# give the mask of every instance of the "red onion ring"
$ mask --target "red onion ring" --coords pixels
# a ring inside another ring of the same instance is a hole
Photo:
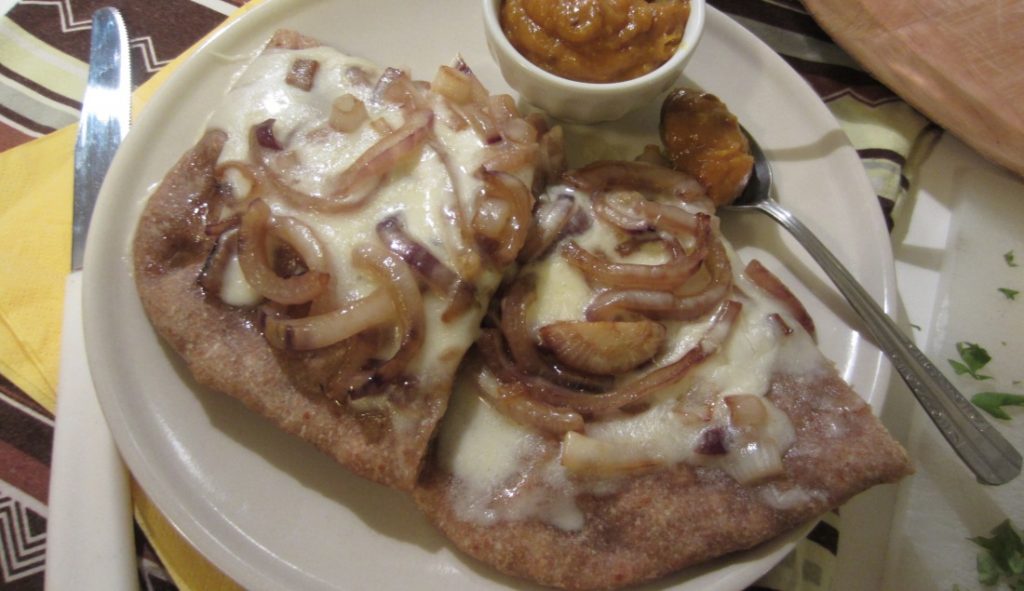
[[[298,318],[289,318],[268,314],[262,309],[259,321],[263,325],[265,337],[270,344],[278,349],[302,351],[323,348],[343,341],[366,330],[378,327],[393,321],[395,309],[392,299],[383,289],[378,289],[367,296],[330,312]]]
[[[602,192],[614,188],[623,188],[633,190],[643,190],[665,195],[671,195],[685,202],[707,200],[706,191],[695,178],[679,171],[644,162],[612,161],[597,161],[586,166],[566,173],[563,178],[573,186],[592,193]]]
[[[744,273],[754,284],[781,304],[786,311],[814,338],[816,331],[813,319],[800,301],[778,277],[773,274],[756,259],[752,259],[745,268]]]
[[[419,352],[424,341],[425,319],[422,299],[419,287],[408,265],[398,256],[376,243],[366,243],[357,248],[352,255],[355,266],[371,274],[378,282],[391,299],[400,340],[394,355],[382,364],[375,372],[380,379],[386,382],[393,380],[401,374],[410,360]]]
[[[262,200],[258,199],[252,202],[243,215],[238,234],[238,243],[239,263],[247,280],[253,288],[263,296],[278,303],[291,305],[305,303],[314,299],[324,291],[330,278],[329,274],[313,270],[290,277],[280,277],[269,264],[266,241],[272,217],[270,208]]]
[[[442,320],[449,321],[459,316],[474,304],[474,290],[471,284],[463,280],[435,256],[423,245],[407,234],[397,216],[391,216],[379,222],[375,230],[384,245],[409,265],[434,293],[449,299],[449,304],[442,316]]]
[[[516,177],[508,173],[482,170],[480,174],[484,182],[481,200],[494,200],[506,204],[508,211],[508,219],[501,234],[497,238],[479,230],[486,230],[487,220],[479,215],[489,210],[483,205],[478,203],[472,225],[477,232],[478,241],[497,264],[504,265],[514,261],[525,242],[531,225],[534,199],[528,188]]]

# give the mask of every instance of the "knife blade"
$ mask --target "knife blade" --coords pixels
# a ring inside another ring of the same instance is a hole
[[[127,31],[120,13],[115,8],[101,8],[94,13],[87,86],[84,94],[75,150],[74,203],[72,237],[72,270],[81,270],[86,236],[94,205],[103,181],[115,154],[129,128],[131,92],[130,60]]]
[[[131,89],[127,33],[120,14],[110,7],[94,12],[87,87],[83,99],[75,152],[72,269],[66,283],[56,421],[49,494],[45,576],[45,588],[57,591],[68,589],[138,589],[131,496],[128,476],[98,402],[87,363],[82,320],[82,264],[85,241],[92,210],[107,171],[129,126]]]

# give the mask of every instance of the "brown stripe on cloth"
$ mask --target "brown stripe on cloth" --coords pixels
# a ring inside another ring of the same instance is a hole
[[[0,480],[26,493],[41,503],[47,503],[49,482],[49,464],[42,462],[5,441],[4,439],[0,439]]]
[[[77,110],[80,110],[82,104],[78,100],[53,91],[31,79],[27,78],[12,70],[0,63],[0,77],[6,78],[15,82],[42,96],[59,103],[72,107]]]
[[[87,61],[90,39],[90,17],[95,10],[104,6],[115,6],[121,11],[130,34],[133,83],[137,86],[153,75],[164,65],[192,45],[224,20],[224,15],[190,0],[162,0],[158,2],[131,0],[63,0],[62,2],[38,3],[19,2],[8,14],[8,18],[43,42],[83,61]]]
[[[16,124],[21,126],[27,130],[42,135],[44,135],[56,130],[55,129],[41,124],[23,116],[15,111],[0,104],[0,116]]]
[[[0,439],[7,444],[45,465],[49,465],[51,461],[53,430],[53,425],[45,422],[30,412],[26,412],[21,406],[5,396],[0,396],[0,425],[4,426],[0,434]]]

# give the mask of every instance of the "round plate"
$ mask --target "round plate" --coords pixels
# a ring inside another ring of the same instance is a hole
[[[461,54],[493,93],[509,91],[486,51],[477,0],[435,2],[307,0],[273,0],[254,9],[212,38],[163,85],[123,145],[110,171],[93,218],[84,277],[84,316],[89,362],[99,397],[119,448],[132,473],[161,510],[199,551],[243,586],[254,589],[451,588],[501,588],[520,585],[454,552],[404,495],[354,477],[308,445],[283,433],[230,398],[197,387],[175,355],[163,346],[144,315],[131,275],[130,244],[145,199],[169,168],[200,135],[209,112],[248,60],[277,27],[295,28],[341,50],[383,64],[409,68],[417,79],[431,79],[438,66]],[[863,167],[829,112],[803,80],[766,46],[722,14],[709,8],[706,32],[681,84],[698,84],[723,98],[766,148],[775,165],[781,197],[828,244],[875,297],[892,307],[894,273],[888,239]],[[749,215],[726,216],[723,226],[743,257],[757,256],[792,286],[818,321],[820,345],[855,389],[876,406],[881,404],[889,372],[879,352],[860,338],[846,304],[801,249],[764,217]],[[801,532],[793,532],[759,548],[672,577],[659,584],[677,589],[740,589],[754,580],[785,556]],[[656,141],[657,104],[612,125],[567,130],[574,161],[611,154],[633,155],[642,144]]]

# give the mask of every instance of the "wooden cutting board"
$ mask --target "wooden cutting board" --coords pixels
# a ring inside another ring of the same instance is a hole
[[[1024,177],[1024,0],[804,0],[805,6],[831,37],[877,78],[928,117],[955,135],[992,161]]]

